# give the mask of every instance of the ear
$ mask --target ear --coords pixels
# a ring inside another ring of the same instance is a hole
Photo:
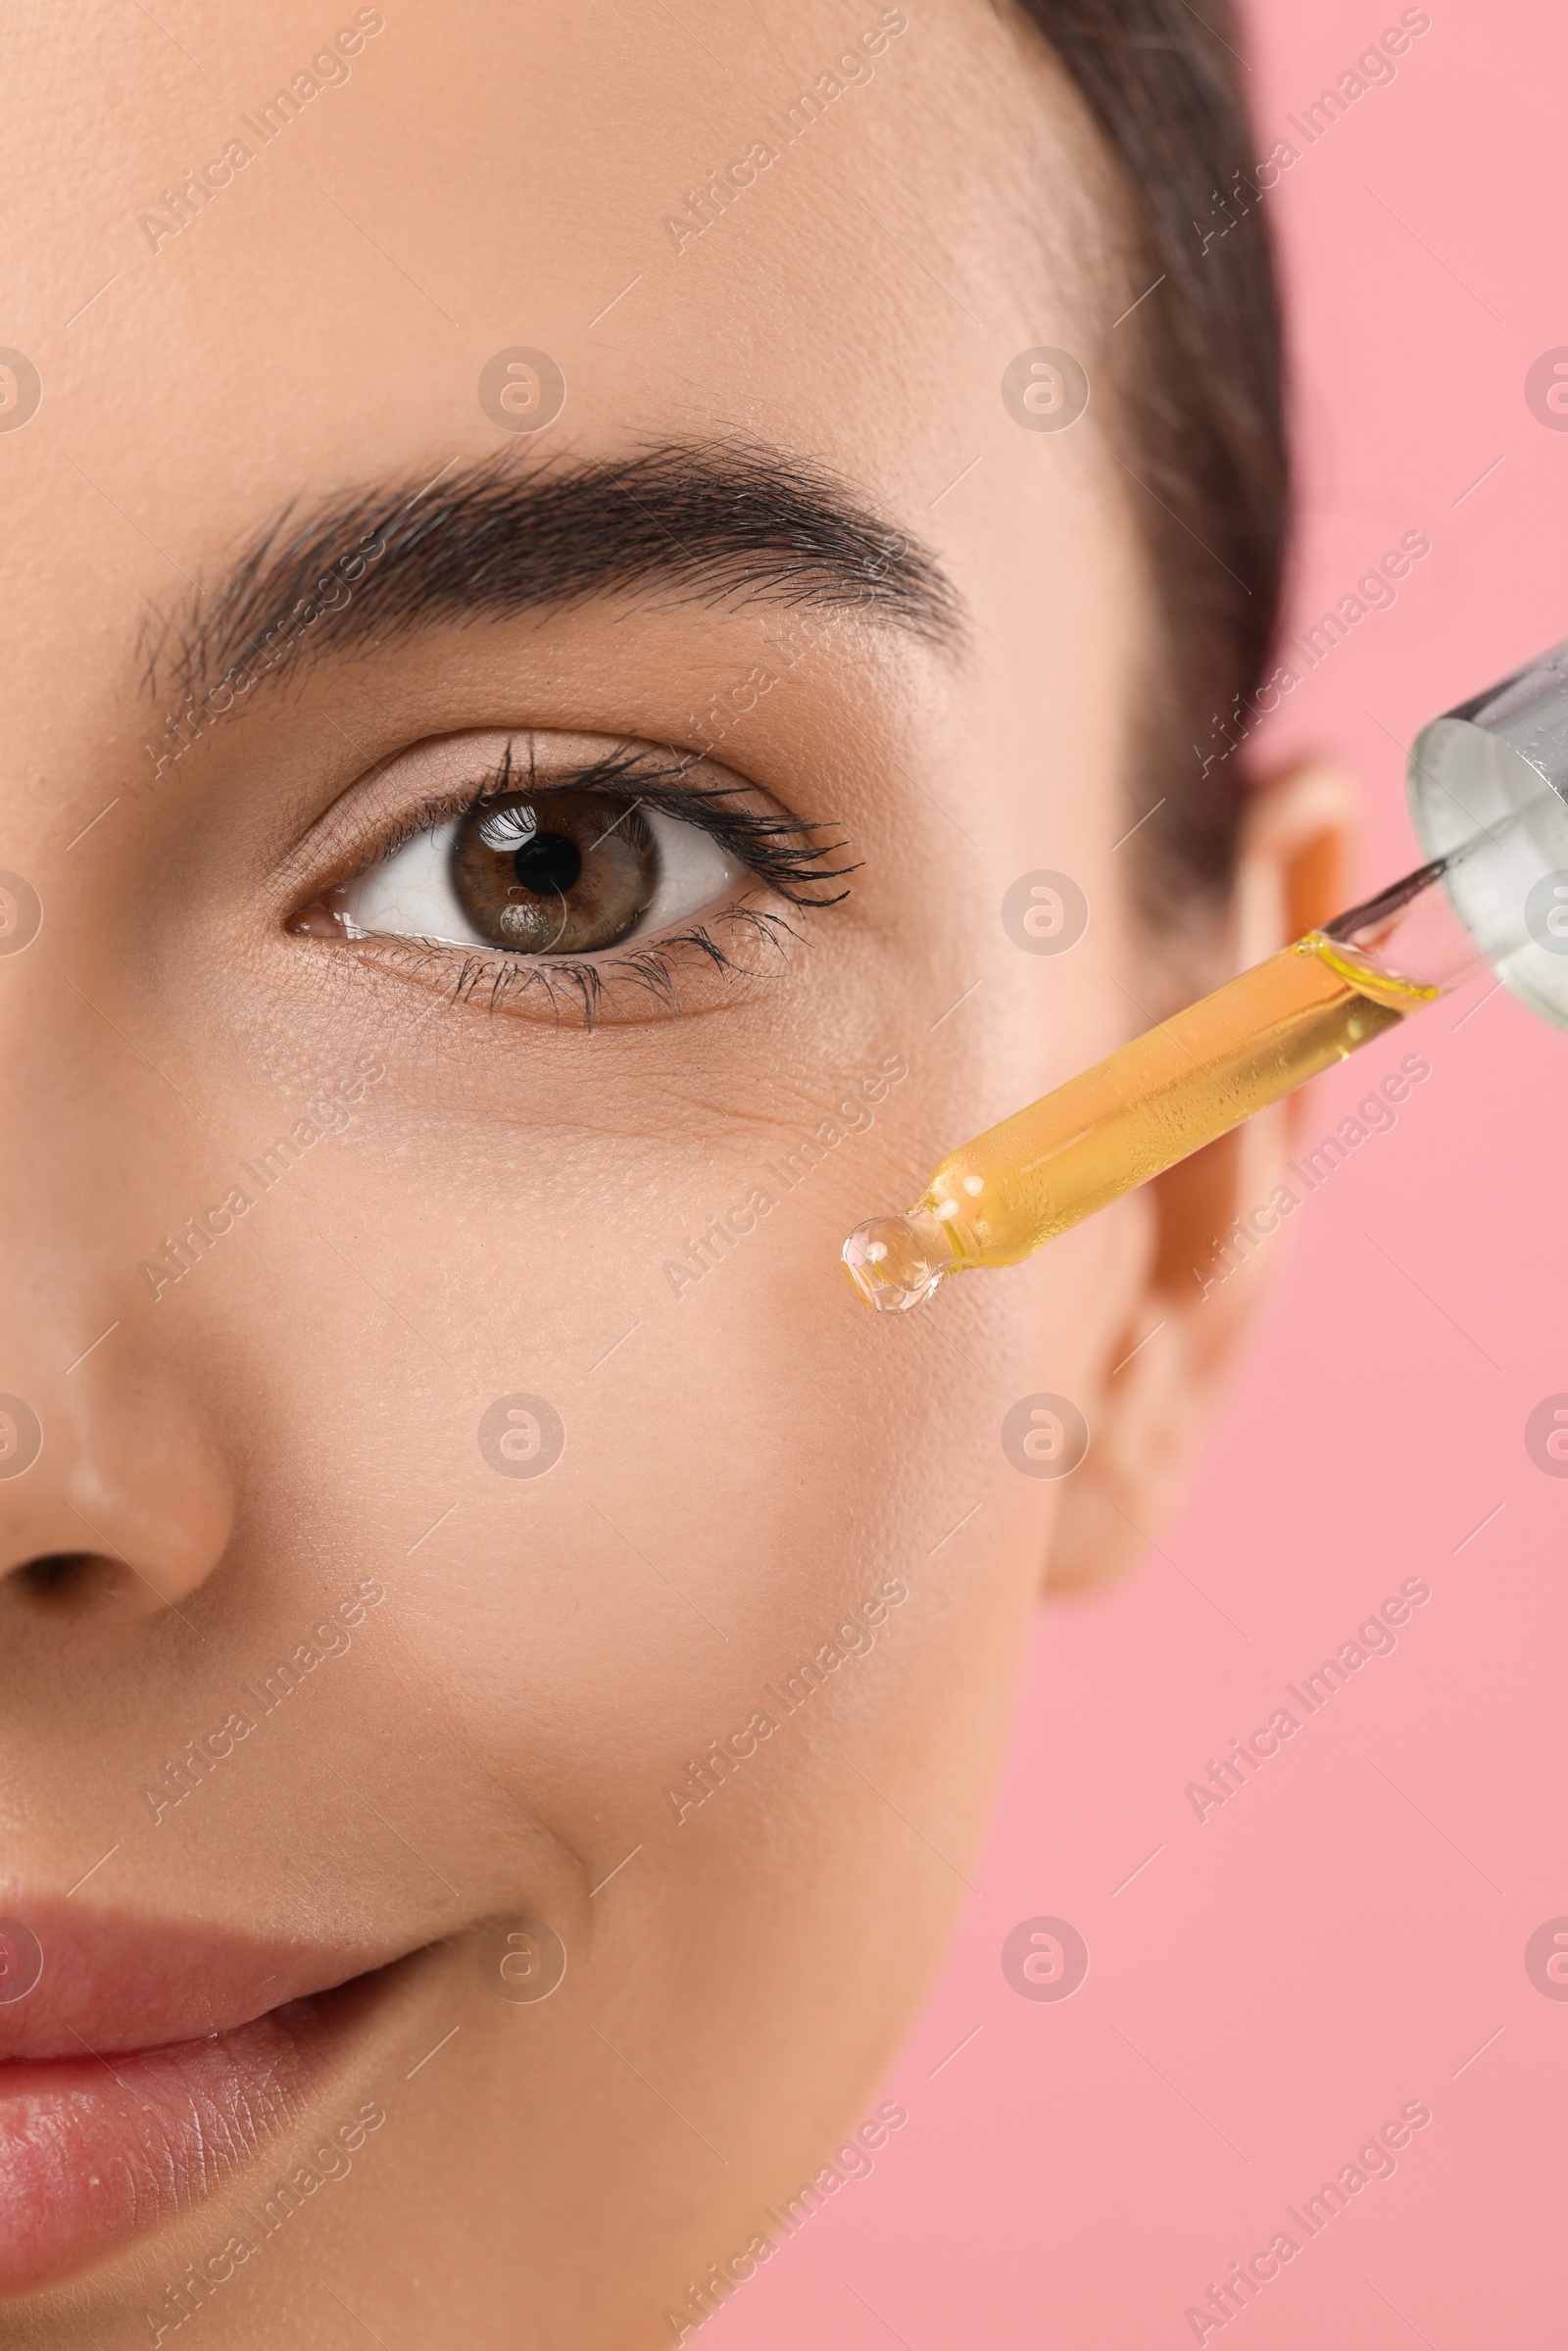
[[[1081,1398],[1092,1431],[1090,1452],[1064,1488],[1047,1577],[1051,1589],[1083,1588],[1134,1558],[1170,1515],[1262,1296],[1284,1256],[1290,1220],[1286,1167],[1302,1119],[1300,1095],[1276,1104],[1145,1187],[1153,1211],[1153,1237],[1145,1278],[1116,1343],[1107,1350],[1098,1396]],[[1229,969],[1239,973],[1342,910],[1358,799],[1353,777],[1338,760],[1310,759],[1252,787],[1243,826],[1233,908]],[[1276,1228],[1266,1240],[1229,1250],[1230,1271],[1215,1248],[1240,1218],[1273,1202]]]

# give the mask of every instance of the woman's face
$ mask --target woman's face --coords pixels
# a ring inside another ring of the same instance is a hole
[[[3,1935],[0,2108],[8,2342],[157,2342],[199,2308],[207,2343],[618,2344],[665,2340],[765,2254],[745,2250],[874,2091],[965,1888],[1021,1643],[1068,1502],[1085,1559],[1141,1490],[1103,1486],[1125,1390],[1161,1452],[1160,1348],[1110,1376],[1147,1326],[1157,1211],[1140,1196],[1013,1274],[973,1278],[903,1323],[867,1314],[837,1262],[849,1227],[912,1200],[946,1151],[1109,1049],[1153,1004],[1123,889],[1143,796],[1127,751],[1150,656],[1149,597],[1103,398],[1060,431],[1010,362],[1064,347],[1099,385],[1126,292],[1091,252],[1084,140],[1053,75],[982,6],[518,5],[323,15],[280,1],[260,19],[125,10],[81,32],[36,7],[11,25],[15,297],[7,330],[42,378],[38,412],[0,438],[7,486],[4,787],[6,1230]],[[1096,1435],[1074,1481],[1037,1477],[1000,1439],[1009,1407],[1044,1392],[1077,1401]],[[1071,876],[1092,913],[1071,954],[1038,953],[1006,894],[1043,870]]]

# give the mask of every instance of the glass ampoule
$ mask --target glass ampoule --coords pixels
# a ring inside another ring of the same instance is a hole
[[[1155,1176],[1401,1022],[1486,966],[1487,955],[1454,912],[1446,883],[1462,863],[1502,862],[1507,828],[1493,828],[1320,930],[1314,930],[948,1155],[906,1214],[872,1218],[850,1235],[841,1253],[856,1290],[879,1311],[905,1311],[922,1302],[953,1272],[1014,1264],[1125,1193]],[[1560,825],[1562,806],[1552,798],[1541,820]],[[1499,925],[1493,922],[1488,952],[1496,955]]]

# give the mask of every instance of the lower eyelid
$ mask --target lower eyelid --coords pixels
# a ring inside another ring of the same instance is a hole
[[[788,917],[763,908],[738,906],[710,918],[633,943],[599,957],[511,957],[495,949],[477,950],[407,936],[368,935],[365,943],[381,966],[446,998],[450,1005],[474,1007],[491,1016],[537,1017],[586,1027],[640,1025],[647,1018],[683,1018],[737,1000],[730,991],[737,980],[757,978],[782,969],[786,939],[798,937]],[[716,979],[720,984],[716,1000],[710,989]]]

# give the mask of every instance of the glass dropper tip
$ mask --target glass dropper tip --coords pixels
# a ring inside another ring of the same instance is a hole
[[[879,1312],[906,1312],[923,1302],[959,1261],[945,1224],[935,1214],[917,1207],[906,1215],[877,1217],[858,1226],[843,1244],[842,1256],[849,1277],[863,1299]]]

